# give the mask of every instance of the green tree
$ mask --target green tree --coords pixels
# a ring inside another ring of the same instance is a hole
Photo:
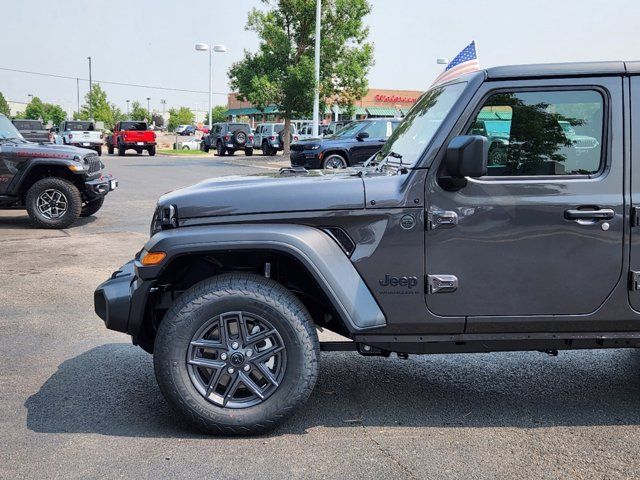
[[[262,109],[271,104],[278,106],[285,120],[284,152],[288,154],[289,144],[290,121],[295,116],[309,115],[312,111],[314,91],[315,0],[261,0],[268,8],[264,10],[253,9],[249,14],[246,29],[255,32],[261,40],[257,53],[245,51],[244,58],[233,64],[229,72],[230,86],[238,92],[238,99],[247,100]],[[322,0],[322,11],[320,87],[321,106],[328,103],[344,106],[352,105],[366,94],[368,87],[366,76],[373,62],[373,45],[367,41],[369,29],[363,23],[362,18],[372,10],[367,0]]]
[[[131,110],[129,116],[131,120],[140,121],[149,121],[149,113],[146,108],[143,107],[139,101],[133,101],[131,105]]]
[[[8,117],[11,115],[10,109],[9,105],[4,96],[0,91],[0,114],[3,114]]]
[[[58,105],[49,104],[45,103],[45,114],[47,123],[50,121],[54,125],[58,125],[62,122],[67,119],[67,115],[63,108]]]
[[[89,105],[90,103],[92,106],[93,121],[103,121],[106,128],[112,130],[116,122],[126,119],[120,109],[113,104],[108,102],[106,93],[99,84],[94,84],[91,92],[85,95],[85,102],[80,111],[74,114],[74,119],[81,120],[91,120]]]
[[[227,112],[228,110],[226,106],[221,105],[217,105],[212,108],[212,115],[213,123],[219,123],[227,121]],[[209,113],[207,113],[205,117],[204,124],[207,125],[209,124]]]
[[[32,98],[28,105],[26,106],[24,114],[26,119],[41,120],[46,124],[46,116],[45,105],[39,97],[32,97]]]
[[[168,127],[170,131],[173,131],[178,125],[193,124],[195,116],[193,112],[187,107],[181,107],[178,109],[169,109],[169,116]]]

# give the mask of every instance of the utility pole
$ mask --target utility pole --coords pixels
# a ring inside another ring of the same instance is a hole
[[[146,97],[147,101],[147,105],[148,117],[147,119],[149,123],[151,122],[150,105],[150,97]]]
[[[130,100],[128,99],[126,100],[127,108],[127,119],[129,115],[129,110]]]
[[[321,22],[321,0],[316,0],[316,17],[315,40],[315,82],[313,110],[313,122],[312,126],[313,132],[312,131],[314,137],[318,137],[319,133],[319,101],[320,61],[320,44]]]
[[[92,61],[91,56],[87,57],[87,58],[89,62],[89,114],[90,120],[93,120],[93,108],[92,87]]]
[[[77,94],[77,109],[78,115],[80,112],[80,101],[79,82],[79,78],[76,78]]]

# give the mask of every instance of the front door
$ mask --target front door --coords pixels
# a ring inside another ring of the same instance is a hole
[[[460,133],[485,135],[490,143],[488,173],[486,177],[471,179],[461,188],[444,187],[436,168],[432,169],[427,188],[430,226],[426,234],[426,266],[431,284],[426,297],[427,306],[433,313],[444,316],[468,316],[467,332],[535,330],[535,322],[528,323],[522,316],[556,316],[589,314],[597,309],[622,279],[623,229],[624,210],[623,191],[622,78],[565,80],[559,87],[556,81],[486,83],[478,93],[468,121]]]
[[[377,120],[368,123],[361,131],[369,134],[368,138],[360,140],[355,139],[351,151],[351,164],[363,163],[379,150],[380,150],[391,133],[391,123],[387,120]]]

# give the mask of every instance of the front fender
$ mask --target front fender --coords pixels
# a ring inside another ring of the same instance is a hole
[[[324,232],[316,228],[302,225],[280,224],[235,224],[184,228],[162,231],[153,236],[143,248],[147,251],[165,252],[167,256],[160,266],[143,266],[138,258],[135,263],[136,275],[143,280],[149,280],[157,278],[171,261],[179,256],[197,253],[236,250],[274,250],[291,255],[301,262],[321,287],[335,308],[354,332],[386,326],[386,319],[366,284],[337,243]]]

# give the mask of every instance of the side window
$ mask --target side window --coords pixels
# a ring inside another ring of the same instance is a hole
[[[387,126],[389,122],[385,121],[374,121],[369,124],[364,130],[365,132],[369,133],[369,139],[380,139],[388,137]]]
[[[486,136],[489,142],[488,176],[581,175],[593,174],[599,171],[602,157],[603,115],[603,97],[599,92],[591,90],[559,91],[510,92],[498,93],[488,97],[466,134]]]

